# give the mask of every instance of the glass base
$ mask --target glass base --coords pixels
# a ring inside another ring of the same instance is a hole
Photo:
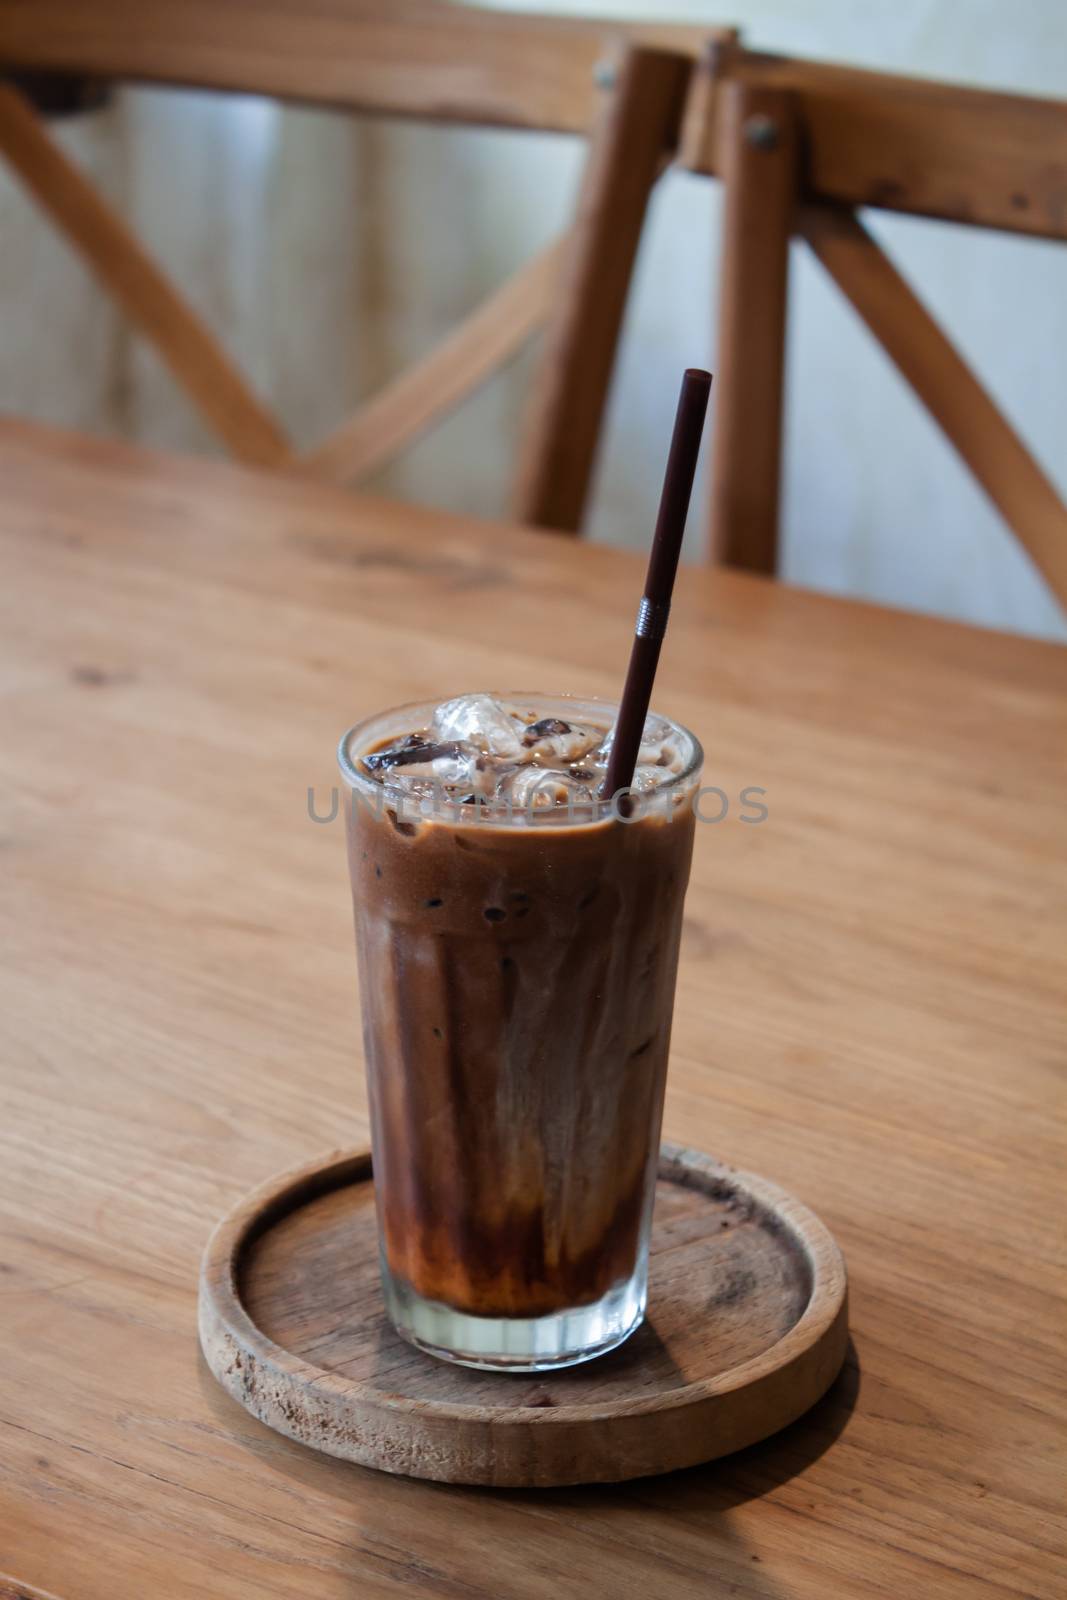
[[[647,1289],[644,1274],[636,1274],[592,1304],[533,1318],[484,1317],[468,1314],[418,1295],[408,1284],[392,1275],[383,1264],[382,1277],[387,1311],[398,1333],[411,1344],[437,1358],[472,1368],[525,1373],[549,1370],[587,1362],[621,1345],[636,1329],[644,1318]]]

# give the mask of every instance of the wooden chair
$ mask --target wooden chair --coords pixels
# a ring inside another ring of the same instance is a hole
[[[159,353],[215,432],[241,461],[293,468],[342,483],[357,482],[451,410],[538,329],[545,329],[544,349],[518,465],[513,512],[524,522],[577,530],[585,505],[623,311],[650,190],[678,143],[692,65],[709,41],[708,29],[637,27],[478,12],[426,0],[248,0],[92,0],[0,0],[0,152]],[[296,458],[283,430],[188,304],[108,204],[53,141],[34,104],[65,99],[55,74],[245,91],[361,112],[589,135],[590,148],[573,228],[516,274],[443,342],[303,457]]]
[[[870,206],[1067,241],[1067,104],[979,91],[752,53],[729,41],[719,48],[696,92],[703,103],[681,163],[723,177],[726,191],[717,370],[716,431],[711,497],[711,546],[718,559],[766,573],[777,568],[780,434],[788,252],[792,234],[804,239],[899,368],[1017,536],[1060,600],[1067,605],[1067,512],[1055,489],[922,303],[856,217],[856,206]]]

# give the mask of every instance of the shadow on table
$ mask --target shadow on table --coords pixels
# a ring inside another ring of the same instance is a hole
[[[659,1485],[672,1506],[721,1512],[758,1498],[788,1482],[814,1464],[843,1434],[858,1401],[862,1375],[855,1347],[850,1338],[842,1371],[822,1399],[798,1420],[767,1439],[717,1461],[651,1479],[637,1480],[629,1487]]]
[[[464,1491],[505,1495],[512,1501],[525,1500],[547,1506],[557,1499],[576,1504],[584,1498],[591,1504],[633,1496],[645,1503],[661,1502],[665,1508],[689,1514],[700,1512],[712,1517],[768,1494],[804,1472],[822,1457],[843,1433],[857,1404],[861,1381],[859,1359],[850,1338],[842,1370],[823,1398],[798,1420],[763,1441],[715,1461],[670,1473],[620,1483],[527,1491]]]
[[[810,1469],[842,1435],[857,1404],[862,1374],[851,1339],[842,1371],[825,1396],[798,1421],[764,1441],[709,1464],[619,1484],[535,1490],[496,1490],[396,1478],[336,1460],[281,1438],[247,1415],[222,1392],[201,1359],[201,1390],[222,1431],[302,1489],[360,1513],[340,1569],[331,1564],[343,1586],[334,1591],[347,1600],[362,1600],[369,1572],[383,1577],[379,1561],[402,1582],[414,1571],[435,1570],[448,1589],[449,1545],[462,1545],[476,1530],[482,1547],[489,1527],[511,1508],[529,1516],[531,1550],[551,1544],[554,1523],[578,1529],[602,1551],[603,1585],[599,1590],[582,1589],[590,1598],[632,1591],[619,1585],[654,1567],[659,1592],[688,1597],[718,1592],[714,1584],[749,1600],[788,1600],[787,1591],[768,1573],[729,1513],[768,1494]],[[387,1522],[409,1516],[413,1548],[371,1555],[366,1536],[377,1521],[374,1506]],[[486,1594],[502,1594],[490,1559],[483,1573]],[[432,1506],[424,1532],[435,1547],[432,1551],[417,1531]],[[509,1519],[508,1543],[515,1545],[515,1523]],[[450,1529],[445,1547],[437,1547],[444,1527]],[[506,1568],[514,1550],[499,1552]]]

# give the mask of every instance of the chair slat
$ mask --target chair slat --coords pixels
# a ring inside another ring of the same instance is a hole
[[[58,146],[23,95],[11,86],[0,82],[0,150],[25,185],[154,346],[211,427],[239,459],[259,465],[278,465],[289,457],[288,443],[277,422],[260,402],[197,315],[150,258],[124,222]]]
[[[822,63],[750,52],[722,43],[696,86],[703,112],[699,137],[688,128],[681,163],[706,173],[721,173],[719,91],[725,82],[741,80],[794,92],[804,130],[806,194],[810,200],[876,207],[1067,240],[1067,110],[1062,102],[906,78]]]
[[[724,164],[725,194],[711,484],[710,544],[713,560],[771,574],[777,566],[781,426],[789,247],[798,199],[798,130],[794,97],[788,91],[740,81],[723,86],[721,156]]]
[[[20,0],[4,0],[0,10],[0,63],[258,93],[303,102],[463,122],[586,133],[594,121],[600,98],[593,70],[615,39],[625,36],[697,56],[710,38],[732,39],[733,29],[510,15],[429,0],[315,0],[144,0]]]
[[[1052,484],[1012,429],[944,333],[870,235],[851,213],[823,207],[804,207],[798,228],[830,275],[875,335],[1009,524],[1061,602],[1067,605],[1067,510]]]
[[[523,438],[512,511],[524,522],[569,532],[579,529],[588,492],[623,315],[651,189],[677,142],[693,65],[681,54],[627,45],[618,59],[617,80],[595,131],[581,187],[571,244],[562,270],[556,315],[548,333]]]
[[[320,444],[301,457],[299,465],[313,475],[351,485],[409,445],[471,394],[545,322],[554,296],[566,240],[561,238],[534,257],[442,340],[432,352],[399,375]]]

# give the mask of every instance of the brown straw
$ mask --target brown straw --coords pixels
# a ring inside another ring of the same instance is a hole
[[[690,368],[684,373],[659,509],[625,685],[613,737],[608,766],[601,793],[609,799],[628,789],[632,782],[669,612],[712,380],[710,372]]]

